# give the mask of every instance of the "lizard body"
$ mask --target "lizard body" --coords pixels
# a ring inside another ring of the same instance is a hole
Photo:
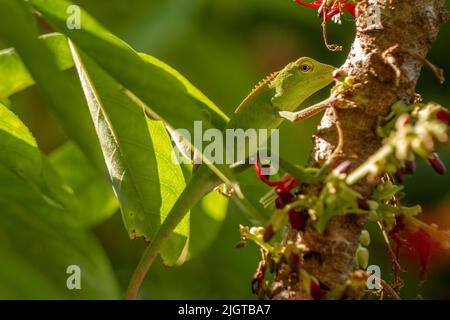
[[[332,82],[333,78],[332,74],[335,68],[306,57],[303,57],[285,66],[281,71],[273,73],[258,84],[237,108],[234,115],[227,124],[225,129],[270,129],[277,128],[282,122],[284,118],[289,118],[302,102],[312,95]],[[222,183],[221,179],[205,164],[201,164],[193,174],[191,179],[147,248],[139,264],[128,289],[127,298],[136,298],[138,287],[152,263],[159,253],[162,247],[173,231],[188,211],[204,196]],[[304,109],[306,117],[313,113],[310,108]],[[322,104],[320,107],[314,106],[313,110],[322,110],[326,107]],[[295,120],[301,119],[300,114],[296,113]]]

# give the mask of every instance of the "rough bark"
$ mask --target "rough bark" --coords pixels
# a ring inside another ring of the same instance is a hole
[[[353,168],[364,161],[380,147],[381,141],[374,133],[377,117],[388,113],[392,104],[401,99],[412,103],[416,98],[416,84],[427,54],[437,36],[439,28],[449,17],[444,8],[444,0],[369,0],[358,3],[359,16],[356,20],[356,36],[346,61],[342,67],[355,81],[353,89],[339,96],[338,108],[328,110],[322,119],[313,140],[312,164],[318,166],[333,153],[338,141],[337,120],[342,128],[343,148],[341,158],[352,160]],[[344,281],[352,269],[353,262],[361,231],[368,217],[352,215],[333,218],[322,235],[309,226],[303,234],[291,231],[286,235],[287,239],[301,242],[309,251],[303,258],[303,267],[311,274],[318,278],[321,284],[327,288],[332,288]],[[310,299],[299,282],[287,281],[285,275],[278,274],[273,284],[272,293],[274,299]],[[381,17],[381,26],[371,24],[373,5],[380,7]],[[355,187],[364,195],[369,195],[371,188],[368,183],[363,183]],[[310,193],[318,191],[311,187],[306,191]]]

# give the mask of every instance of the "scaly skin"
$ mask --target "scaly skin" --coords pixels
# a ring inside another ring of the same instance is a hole
[[[335,68],[318,62],[310,58],[304,57],[289,64],[280,71],[272,74],[257,85],[236,110],[234,115],[227,125],[225,129],[275,129],[282,123],[284,115],[280,116],[280,111],[287,115],[293,112],[307,98],[333,81],[332,74]],[[202,164],[195,172],[185,189],[176,202],[144,253],[142,258],[131,280],[127,293],[126,299],[135,299],[140,285],[154,260],[158,255],[162,247],[175,228],[186,214],[199,200],[222,182],[220,178],[206,165]],[[325,108],[326,104],[322,104],[318,107],[304,109],[305,118]],[[295,120],[303,118],[297,114]],[[257,215],[254,220],[261,220]]]

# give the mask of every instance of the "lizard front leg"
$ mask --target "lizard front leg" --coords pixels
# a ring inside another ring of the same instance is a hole
[[[335,99],[330,97],[314,105],[304,109],[297,112],[281,111],[279,111],[279,116],[282,118],[286,119],[291,122],[296,122],[301,121],[307,119],[328,108],[332,106]]]

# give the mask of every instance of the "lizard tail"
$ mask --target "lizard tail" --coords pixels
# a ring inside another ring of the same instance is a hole
[[[185,189],[179,197],[164,221],[146,249],[134,273],[129,285],[126,295],[126,299],[135,299],[137,295],[140,286],[153,262],[159,254],[162,247],[173,231],[190,209],[205,195],[219,185],[221,180],[206,166],[203,166],[195,172]]]

